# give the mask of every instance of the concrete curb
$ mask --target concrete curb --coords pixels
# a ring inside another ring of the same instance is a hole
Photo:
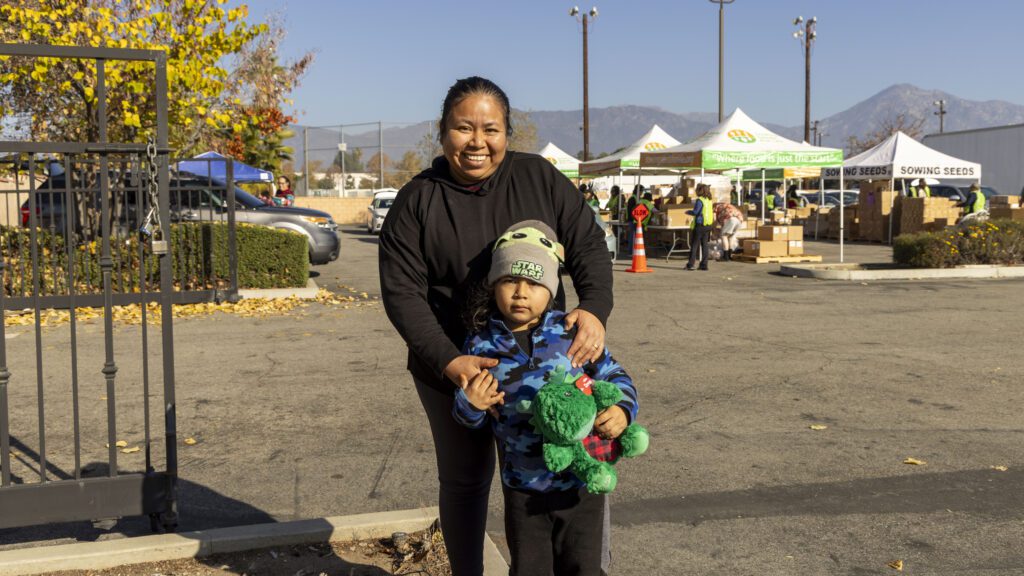
[[[265,299],[296,297],[302,299],[316,299],[319,289],[316,283],[310,278],[304,288],[259,289],[239,289],[238,293],[241,298],[267,298]]]
[[[869,280],[916,280],[939,279],[989,279],[1024,278],[1024,266],[991,266],[987,265],[965,266],[947,269],[924,268],[920,269],[885,267],[890,265],[874,264],[880,268],[864,269],[862,264],[791,264],[780,266],[779,273],[783,275],[826,280],[864,281]]]
[[[428,528],[438,517],[437,507],[253,525],[176,534],[157,535],[102,541],[0,551],[0,576],[32,575],[64,570],[99,570],[134,564],[208,556],[212,554],[234,552],[260,548],[332,541],[346,541],[386,537],[397,531],[414,532]],[[485,541],[485,574],[492,576],[507,574],[508,567],[489,536]]]

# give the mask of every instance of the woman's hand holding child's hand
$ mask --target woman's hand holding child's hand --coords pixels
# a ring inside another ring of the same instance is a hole
[[[598,413],[596,418],[594,427],[599,436],[606,439],[613,439],[619,437],[624,431],[628,425],[628,421],[624,409],[616,405],[614,405]]]
[[[489,411],[493,414],[492,408],[497,404],[502,403],[505,393],[497,390],[498,382],[489,371],[483,370],[467,382],[464,376],[460,383],[469,401],[475,408],[481,411]]]

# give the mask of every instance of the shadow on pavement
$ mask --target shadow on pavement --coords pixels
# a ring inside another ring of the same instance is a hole
[[[976,470],[942,473],[930,473],[858,480],[846,482],[767,487],[744,490],[698,494],[634,501],[620,507],[613,507],[612,522],[624,526],[657,523],[671,523],[697,525],[705,521],[786,516],[815,516],[822,517],[858,514],[926,513],[946,510],[966,512],[998,518],[1016,518],[1024,515],[1019,508],[1019,499],[1024,486],[1024,469],[1011,469],[1010,471]]]
[[[351,562],[337,556],[329,541],[334,528],[323,520],[310,520],[307,528],[314,533],[310,542],[299,545],[274,546],[271,550],[256,550],[197,558],[196,562],[237,574],[253,573],[292,576],[300,567],[307,575],[317,573],[375,576],[391,573],[376,566]],[[123,518],[48,524],[0,530],[0,550],[76,543],[153,535],[150,520],[145,517],[127,517]],[[179,533],[277,522],[271,515],[255,507],[184,479],[178,479],[178,497]],[[106,462],[91,462],[82,467],[82,478],[104,477],[110,473]],[[73,476],[48,462],[47,469],[51,480],[70,480]],[[31,450],[12,437],[12,445],[31,457]],[[17,485],[23,483],[21,478],[12,478]]]

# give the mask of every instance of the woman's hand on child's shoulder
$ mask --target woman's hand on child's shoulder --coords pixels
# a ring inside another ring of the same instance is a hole
[[[487,411],[497,404],[502,403],[505,393],[497,391],[498,382],[490,372],[486,370],[482,370],[467,383],[463,389],[469,402],[478,410],[483,411]]]

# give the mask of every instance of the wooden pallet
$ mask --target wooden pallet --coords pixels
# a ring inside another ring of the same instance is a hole
[[[743,262],[759,264],[768,263],[815,263],[822,262],[822,255],[816,255],[787,256],[761,257],[739,255],[732,258],[735,260]]]

